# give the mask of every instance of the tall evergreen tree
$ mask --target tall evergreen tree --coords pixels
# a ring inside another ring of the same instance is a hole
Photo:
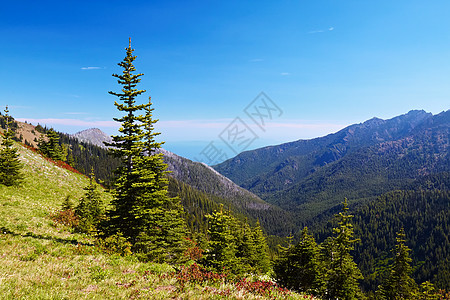
[[[186,236],[186,226],[181,203],[179,197],[168,197],[168,191],[167,164],[164,163],[162,153],[156,151],[161,148],[162,142],[156,142],[155,137],[161,133],[154,132],[154,125],[158,120],[152,117],[153,109],[151,99],[149,96],[149,102],[144,108],[145,114],[139,119],[143,125],[143,150],[140,156],[137,160],[137,167],[140,171],[140,182],[139,200],[136,206],[134,214],[137,219],[141,221],[138,225],[139,236],[135,246],[135,248],[145,260],[164,261],[176,261],[183,259],[182,255],[185,249],[184,237]]]
[[[274,271],[277,282],[286,287],[301,292],[311,293],[317,295],[320,293],[324,284],[322,266],[319,253],[319,248],[313,236],[309,234],[306,226],[302,231],[300,241],[294,246],[288,248],[284,248],[280,256],[276,261],[274,267]]]
[[[136,70],[132,62],[137,58],[133,54],[131,39],[124,60],[118,64],[123,70],[122,75],[114,74],[122,88],[122,93],[108,92],[113,95],[119,97],[120,103],[116,101],[115,105],[118,110],[126,113],[123,117],[113,119],[121,123],[120,134],[112,137],[114,142],[110,144],[112,154],[120,159],[122,164],[116,171],[117,176],[112,204],[113,208],[109,213],[109,233],[121,233],[134,245],[133,249],[145,260],[164,260],[175,261],[179,260],[183,251],[183,235],[185,235],[185,225],[179,199],[168,197],[167,189],[166,166],[163,162],[162,155],[155,152],[160,148],[161,144],[156,142],[155,138],[159,133],[154,132],[154,125],[157,121],[152,116],[151,100],[146,104],[136,104],[136,97],[145,92],[136,88],[142,74],[133,74]],[[141,111],[145,111],[144,116]]]
[[[397,234],[395,247],[392,251],[394,254],[394,260],[392,265],[389,269],[389,273],[387,279],[381,287],[379,292],[384,299],[415,299],[414,293],[417,287],[415,281],[410,276],[412,272],[412,268],[410,264],[412,260],[409,255],[410,249],[405,245],[406,237],[403,227]]]
[[[324,242],[323,247],[325,254],[325,263],[327,270],[325,275],[326,281],[326,291],[324,297],[327,299],[358,299],[361,292],[359,285],[358,280],[363,279],[361,272],[354,261],[350,251],[354,250],[354,245],[358,240],[354,238],[353,225],[350,223],[353,216],[348,213],[348,209],[347,198],[343,203],[343,210],[336,216],[338,219],[338,227],[332,229],[334,236],[330,239]]]
[[[109,221],[110,228],[113,233],[120,232],[133,243],[136,243],[136,238],[139,234],[138,220],[133,214],[137,203],[139,194],[137,186],[140,182],[139,173],[136,169],[136,164],[143,151],[143,134],[140,122],[140,112],[145,106],[136,104],[135,98],[146,91],[136,89],[137,84],[141,81],[140,77],[144,74],[133,74],[136,70],[132,62],[137,58],[133,54],[134,49],[131,48],[131,39],[129,46],[126,50],[126,56],[123,61],[117,64],[124,69],[122,75],[114,74],[112,76],[118,78],[118,82],[122,87],[122,93],[108,92],[113,95],[119,97],[120,102],[115,101],[114,104],[120,112],[124,112],[125,116],[113,120],[122,124],[119,129],[120,135],[112,136],[113,142],[107,145],[113,155],[121,160],[121,165],[115,170],[117,178],[115,184],[114,198],[112,202],[113,208],[109,213]]]
[[[4,111],[5,113],[5,122],[6,128],[4,133],[4,137],[1,145],[2,147],[0,150],[0,184],[10,186],[19,184],[23,177],[21,172],[22,166],[18,158],[19,157],[18,150],[13,146],[14,142],[13,141],[14,133],[11,128],[12,123],[11,119],[12,118],[8,115],[9,111],[7,106]]]

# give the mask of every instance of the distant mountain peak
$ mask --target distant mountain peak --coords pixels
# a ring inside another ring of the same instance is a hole
[[[105,148],[104,142],[112,142],[112,138],[105,133],[101,130],[97,128],[91,128],[76,133],[71,135],[70,136],[77,139],[82,142],[89,143],[100,147]]]
[[[372,118],[362,123],[363,125],[370,126],[377,126],[385,122],[385,120],[375,117]]]

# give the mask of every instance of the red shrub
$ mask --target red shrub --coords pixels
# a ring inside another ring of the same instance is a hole
[[[79,219],[78,217],[72,209],[68,209],[68,210],[59,211],[52,215],[51,214],[51,219],[55,222],[74,228],[79,224]]]
[[[287,289],[279,287],[276,283],[269,281],[259,281],[261,280],[254,281],[250,281],[244,278],[240,280],[235,284],[239,290],[243,290],[250,293],[268,297],[273,298],[279,298],[279,297],[283,298],[290,293]]]
[[[181,269],[176,275],[177,282],[179,283],[181,287],[184,287],[186,283],[190,282],[199,284],[212,283],[223,282],[226,278],[226,274],[220,274],[209,271],[208,272],[205,268],[195,263],[187,267],[183,266]]]
[[[203,249],[200,248],[196,242],[188,238],[186,238],[184,239],[188,242],[188,246],[185,252],[184,251],[184,256],[191,260],[197,261],[202,258],[203,254]]]

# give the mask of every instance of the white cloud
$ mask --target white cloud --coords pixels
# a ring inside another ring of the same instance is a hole
[[[263,131],[250,119],[242,117],[242,121],[246,124],[257,134],[259,139],[273,143],[280,143],[295,140],[323,136],[341,129],[348,125],[344,124],[306,120],[267,120]],[[155,124],[155,130],[162,133],[161,139],[170,142],[176,141],[181,142],[192,141],[219,140],[219,136],[234,119],[224,118],[222,119],[214,119],[172,120],[160,121]],[[120,125],[118,122],[113,121],[69,119],[44,118],[40,119],[21,118],[17,118],[18,121],[31,123],[35,125],[39,124],[49,127],[53,127],[59,131],[66,132],[73,132],[89,128],[99,128],[109,134],[115,134]]]
[[[118,123],[114,121],[90,121],[75,119],[67,119],[45,118],[41,119],[27,118],[17,118],[18,121],[23,122],[28,121],[26,122],[34,124],[51,125],[49,126],[56,125],[73,126],[84,127],[88,128],[89,127],[119,127]]]
[[[280,74],[280,75],[285,76],[291,75],[292,74],[287,72],[283,72],[281,73]]]
[[[315,30],[307,32],[309,34],[323,33],[327,31],[333,31],[335,28],[331,26],[326,30],[321,29],[319,30]]]
[[[250,62],[259,62],[264,61],[264,59],[258,58],[254,58],[256,59],[251,59]]]
[[[83,112],[66,112],[63,114],[70,115],[86,115],[89,113]]]
[[[88,66],[90,67],[83,67],[80,69],[85,70],[93,70],[104,69],[101,67],[94,67]]]

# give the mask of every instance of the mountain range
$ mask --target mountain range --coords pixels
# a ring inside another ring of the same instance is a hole
[[[417,179],[423,176],[450,170],[450,161],[448,152],[450,115],[449,110],[436,115],[420,110],[414,110],[403,115],[387,120],[374,118],[362,123],[349,126],[337,132],[326,136],[308,140],[300,140],[275,146],[271,146],[241,153],[235,157],[213,167],[217,171],[242,187],[254,193],[269,203],[276,205],[286,211],[294,212],[299,223],[306,224],[316,218],[330,215],[346,196],[351,204],[369,200],[392,190],[406,188]]]
[[[337,132],[326,136],[308,140],[301,140],[244,152],[212,168],[204,164],[192,161],[162,149],[170,176],[206,194],[226,199],[224,203],[252,218],[258,218],[269,233],[279,235],[286,235],[300,226],[326,219],[336,211],[344,198],[348,198],[350,203],[357,204],[364,203],[392,190],[408,188],[417,179],[430,174],[449,171],[450,167],[448,150],[449,138],[450,110],[436,115],[420,110],[415,110],[387,120],[373,118],[362,123],[351,125]],[[85,142],[100,145],[111,139],[99,129],[88,129],[71,136]]]

